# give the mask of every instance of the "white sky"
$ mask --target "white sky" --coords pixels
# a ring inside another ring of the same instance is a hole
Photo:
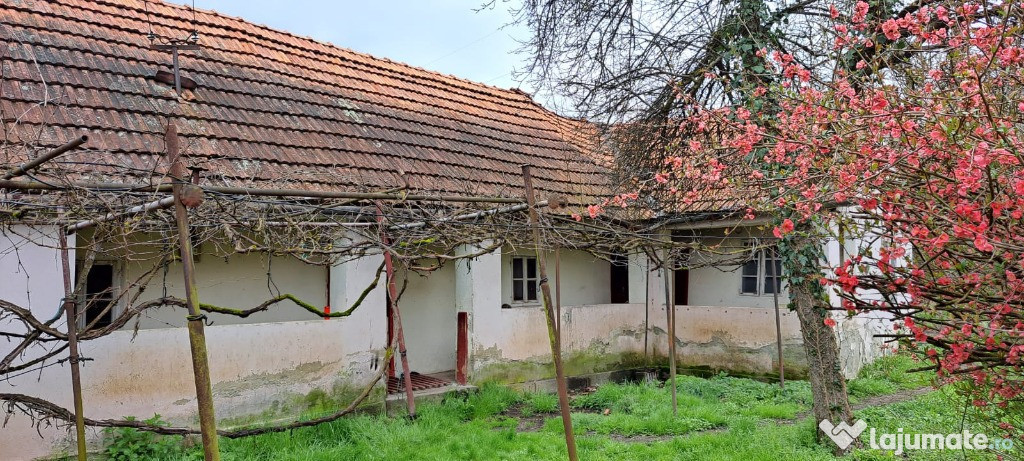
[[[496,7],[477,11],[485,0],[299,0],[195,0],[195,8],[211,10],[300,35],[332,43],[338,46],[504,88],[520,87],[512,77],[512,70],[522,67],[522,57],[514,53],[520,47],[516,40],[525,40],[529,32],[518,26],[502,27],[511,21],[509,0],[498,0]],[[191,5],[191,0],[171,0],[178,3]]]

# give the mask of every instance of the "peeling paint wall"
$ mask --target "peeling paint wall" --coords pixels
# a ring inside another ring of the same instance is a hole
[[[836,331],[839,341],[840,353],[844,374],[849,378],[855,377],[862,367],[870,362],[891,352],[891,347],[885,343],[885,338],[874,338],[874,334],[893,333],[893,314],[887,312],[877,311],[878,312],[860,313],[850,318],[843,314],[835,315],[837,319]],[[871,237],[868,241],[849,239],[842,241],[832,239],[825,244],[825,252],[829,267],[838,267],[850,254],[858,254],[866,249],[876,254],[881,247],[884,239]],[[857,294],[860,300],[882,300],[881,294],[875,290],[860,290]],[[843,306],[836,287],[830,287],[828,291],[831,305],[837,308]],[[892,263],[898,265],[906,263],[901,258]],[[868,272],[877,272],[876,268],[867,267]]]
[[[603,304],[601,305],[563,306],[561,320],[563,343],[563,358],[567,375],[574,376],[642,365],[644,352],[644,304]],[[542,307],[501,309],[490,313],[488,321],[499,321],[502,328],[485,338],[479,338],[474,342],[473,365],[473,380],[479,382],[490,380],[506,382],[521,382],[552,377],[554,373],[551,363],[549,336]]]
[[[757,375],[776,375],[778,355],[774,309],[750,307],[698,306],[676,306],[676,333],[677,363],[682,367],[705,368]],[[781,317],[784,363],[787,375],[795,377],[806,374],[807,369],[799,323],[795,313],[782,308]],[[652,347],[660,357],[668,357],[668,342],[666,313],[663,304],[652,311]]]
[[[378,285],[351,317],[323,321],[295,308],[244,324],[219,318],[207,329],[215,400],[222,427],[295,416],[323,397],[344,402],[382,366],[387,334],[385,283]],[[412,275],[401,305],[413,370],[426,373],[454,369],[456,312],[470,313],[470,380],[522,382],[553,377],[546,320],[539,304],[502,308],[510,299],[510,254],[499,250],[443,267],[426,277]],[[662,272],[652,269],[644,255],[629,255],[629,304],[609,304],[609,264],[582,253],[567,251],[562,254],[562,314],[563,355],[567,373],[573,376],[663,363],[668,352]],[[156,413],[175,424],[195,424],[195,403],[186,329],[159,327],[182,322],[183,312],[168,309],[146,318],[136,336],[128,329],[82,345],[83,355],[94,359],[83,368],[86,411],[91,418],[114,418],[128,415],[146,419]],[[710,268],[691,271],[690,300],[712,300],[716,305],[677,306],[677,343],[680,366],[769,375],[776,374],[775,322],[771,296],[738,298],[739,273]],[[371,282],[383,258],[374,254],[327,268],[306,265],[293,259],[233,256],[226,260],[206,255],[198,265],[201,300],[244,308],[266,299],[266,268],[269,260],[277,288],[338,311],[349,307]],[[3,295],[19,303],[29,287],[34,312],[52,312],[59,301],[59,275],[55,250],[4,234],[9,241],[0,253]],[[44,428],[42,441],[24,417],[15,416],[0,434],[0,460],[49,454],[69,445],[66,431]],[[889,327],[884,318],[863,318],[841,321],[837,331],[848,376],[880,354],[870,333]],[[29,392],[70,408],[71,394],[67,368],[55,367],[0,383],[0,392]],[[797,317],[785,308],[786,298],[781,296],[784,352],[787,376],[798,376],[806,370]],[[168,273],[168,291],[177,295],[181,273],[173,264]],[[159,297],[163,288],[162,275],[149,284],[146,297]],[[12,245],[29,258],[20,265],[10,258]],[[459,253],[474,253],[478,247],[466,246]],[[553,264],[549,262],[549,279],[554,279]]]
[[[213,389],[219,428],[292,418],[327,400],[345,405],[372,379],[383,362],[386,339],[385,292],[382,282],[350,317],[265,323],[229,324],[218,322],[206,328]],[[153,328],[134,331],[127,329],[81,344],[81,355],[91,359],[81,368],[85,411],[90,418],[150,417],[158,413],[171,424],[196,426],[197,416],[187,330],[183,328]],[[0,459],[18,460],[60,453],[72,445],[67,431],[43,427],[41,439],[27,417],[14,415],[0,432]],[[315,272],[320,296],[324,296],[328,274],[332,284],[331,301],[334,306],[349,306],[372,281],[382,256],[372,255]],[[72,408],[69,368],[57,366],[0,382],[0,392],[24,393],[47,399],[66,408]],[[0,271],[5,275],[16,273],[20,267],[35,268],[30,274],[32,284],[45,283],[45,289],[33,290],[34,303],[55,305],[61,296],[58,290],[60,273],[53,268],[54,250],[18,241],[23,255],[32,253],[39,264],[19,266],[6,257],[0,257]],[[383,382],[366,403],[371,406],[383,401]],[[101,431],[89,429],[91,447],[99,448]],[[237,286],[234,292],[245,303],[246,286]],[[234,275],[252,269],[233,264]],[[12,295],[5,289],[2,295],[6,298]],[[207,300],[201,287],[200,298]],[[4,238],[17,238],[5,233]]]
[[[862,313],[850,318],[842,317],[837,321],[836,332],[838,336],[843,373],[849,379],[854,378],[864,366],[879,358],[892,352],[891,346],[885,343],[884,338],[874,338],[874,334],[891,334],[893,330],[893,315],[885,312],[872,312],[868,313]]]
[[[307,408],[303,397],[316,388],[337,394],[340,400],[351,395],[349,391],[368,382],[373,373],[372,364],[382,353],[351,344],[346,340],[353,329],[346,326],[360,319],[212,326],[206,329],[215,404],[220,426],[296,416]],[[131,331],[119,331],[99,339],[82,343],[81,355],[92,359],[81,368],[86,415],[92,418],[150,417],[157,413],[173,424],[195,425],[196,405],[187,334],[186,329],[144,329],[133,340]],[[16,415],[0,433],[0,459],[20,459],[57,452],[68,446],[67,432],[55,430],[45,430],[41,440],[26,418]],[[71,408],[70,376],[66,366],[45,369],[41,376],[35,373],[0,383],[0,392],[27,393],[50,400],[66,408]]]
[[[471,379],[476,382],[495,380],[506,382],[520,382],[551,377],[554,373],[550,363],[550,344],[543,308],[538,304],[515,305],[511,308],[502,309],[500,304],[511,304],[511,253],[497,251],[468,261],[457,270],[457,283],[461,288],[461,309],[470,312],[472,325]],[[625,304],[607,304],[610,297],[610,264],[582,252],[562,251],[561,255],[563,355],[567,373],[572,376],[633,366],[644,359],[644,302]],[[642,274],[645,268],[636,258],[630,266],[630,299],[645,291],[642,280],[633,276],[637,272]],[[554,286],[554,254],[547,254],[548,276]],[[500,296],[494,296],[494,286],[502,286]]]

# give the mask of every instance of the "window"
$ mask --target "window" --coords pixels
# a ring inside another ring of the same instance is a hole
[[[538,273],[537,269],[536,258],[532,257],[512,257],[512,273],[513,301],[518,302],[528,302],[537,301],[538,281]]]
[[[758,250],[752,259],[744,263],[741,269],[741,280],[740,293],[750,295],[761,295],[781,292],[782,272],[782,263],[775,247],[767,249]]]
[[[775,247],[761,251],[763,258],[763,265],[764,271],[762,287],[765,294],[769,294],[781,292],[781,284],[782,262]]]
[[[79,306],[79,326],[83,329],[95,321],[93,328],[101,328],[111,324],[117,313],[114,305],[116,288],[115,277],[116,269],[113,263],[107,263],[95,262],[86,278],[85,295]]]
[[[610,259],[610,302],[614,304],[629,302],[629,269],[627,257],[622,255],[613,255]]]

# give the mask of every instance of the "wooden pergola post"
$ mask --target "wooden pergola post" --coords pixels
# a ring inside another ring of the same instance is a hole
[[[63,306],[66,315],[69,356],[74,404],[77,451],[77,460],[82,461],[87,460],[84,417],[84,405],[81,384],[77,335],[77,304],[73,298],[74,294],[72,286],[70,260],[67,236],[63,229],[59,229],[59,241],[63,274],[64,295]]]
[[[569,461],[578,461],[570,413],[567,384],[564,372],[561,354],[559,333],[555,318],[550,287],[548,282],[544,257],[541,248],[541,237],[539,225],[539,219],[535,205],[536,199],[529,165],[522,165],[529,215],[529,223],[534,237],[540,286],[542,293],[543,307],[546,319],[553,362],[554,362],[560,410],[568,453]]]
[[[664,277],[666,314],[669,349],[669,365],[672,407],[673,415],[677,415],[678,410],[677,403],[676,372],[676,340],[675,317],[675,304],[673,299],[671,286],[673,281],[671,268],[668,259],[666,258],[663,271]]]
[[[205,338],[204,317],[199,308],[200,304],[196,280],[192,245],[186,204],[182,201],[184,194],[184,166],[180,156],[179,143],[176,126],[173,121],[168,123],[165,135],[167,154],[170,164],[170,175],[173,182],[172,190],[174,198],[175,215],[186,294],[188,328],[204,455],[206,461],[219,461],[219,446],[209,369],[208,352]]]
[[[783,353],[783,342],[781,328],[781,317],[778,292],[780,289],[780,285],[778,281],[778,276],[775,265],[775,258],[777,258],[777,253],[772,260],[770,274],[773,291],[773,298],[775,317],[779,374],[780,388],[784,389],[785,383]],[[771,247],[772,252],[778,252],[777,247]]]

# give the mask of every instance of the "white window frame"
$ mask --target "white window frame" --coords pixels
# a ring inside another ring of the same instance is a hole
[[[520,255],[511,257],[511,263],[510,272],[512,284],[511,299],[513,304],[526,305],[539,303],[538,293],[540,284],[539,269],[536,256],[524,255]],[[521,283],[522,289],[523,299],[516,299],[516,285]],[[521,277],[516,277],[515,272],[516,263],[521,261],[522,272]],[[534,277],[529,277],[529,262],[532,261],[534,269]],[[530,280],[534,282],[535,290],[532,292],[528,289]]]
[[[781,270],[774,274],[769,274],[767,268],[769,263],[782,260],[775,246],[756,250],[753,258],[743,263],[739,269],[740,280],[739,289],[740,296],[773,296],[774,293],[766,290],[770,283],[769,279],[774,276],[778,281],[776,285],[780,295],[783,291],[782,284],[782,277]],[[744,291],[743,284],[744,280],[752,277],[756,277],[756,285],[755,292],[748,292]],[[745,266],[751,262],[755,262],[756,273],[751,275],[744,273]],[[779,264],[774,267],[778,268],[782,265]],[[766,253],[770,251],[772,254],[771,256]]]

